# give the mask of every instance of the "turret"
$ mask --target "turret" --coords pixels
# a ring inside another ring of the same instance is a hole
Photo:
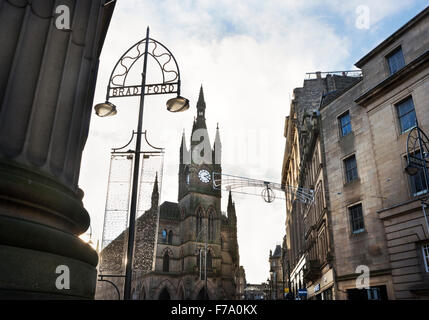
[[[232,195],[230,190],[229,193],[228,204],[227,209],[228,219],[229,219],[231,224],[235,225],[237,221],[235,206],[235,204],[232,200]]]
[[[209,137],[205,120],[205,116],[206,104],[204,100],[204,95],[202,86],[201,86],[198,100],[197,105],[197,116],[194,120],[192,131],[191,140],[191,159],[192,163],[200,164],[204,163],[211,164],[212,160],[212,155],[210,154],[211,148]]]
[[[217,164],[220,165],[221,163],[221,151],[222,147],[220,138],[219,129],[219,125],[217,124],[215,140],[212,153],[213,164]]]
[[[182,135],[182,139],[180,149],[180,164],[189,164],[190,162],[190,154],[188,149],[187,149],[185,136],[185,132],[183,131]]]
[[[153,190],[151,200],[151,209],[157,208],[159,204],[159,194],[158,183],[158,179],[157,172],[156,175]]]

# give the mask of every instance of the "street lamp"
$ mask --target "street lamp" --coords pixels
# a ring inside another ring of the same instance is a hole
[[[426,205],[425,201],[428,197],[429,187],[429,183],[428,181],[429,177],[428,164],[426,159],[429,157],[429,139],[422,129],[419,126],[416,118],[416,125],[409,133],[407,139],[407,165],[405,171],[408,175],[413,176],[417,174],[420,170],[424,170],[423,171],[424,184],[426,192],[426,196],[422,199],[421,203],[426,225],[428,231],[429,233],[429,224],[426,213]]]
[[[114,116],[117,112],[116,106],[108,100],[112,98],[138,96],[140,100],[136,143],[135,150],[130,210],[126,264],[124,295],[124,300],[130,300],[131,294],[132,267],[134,246],[136,209],[141,147],[141,141],[144,105],[144,99],[146,95],[165,94],[177,94],[177,97],[168,100],[166,104],[167,110],[171,112],[178,112],[187,110],[189,107],[189,100],[180,96],[180,89],[181,85],[179,68],[174,57],[168,49],[161,43],[153,39],[149,38],[149,27],[147,27],[146,38],[138,42],[128,49],[117,62],[111,74],[107,89],[106,102],[97,104],[94,108],[97,115],[101,117]],[[149,56],[153,57],[160,67],[162,76],[162,83],[150,84],[146,84],[147,61]],[[129,72],[140,57],[144,57],[141,84],[134,85],[130,85],[126,82]],[[144,51],[140,48],[144,43]]]

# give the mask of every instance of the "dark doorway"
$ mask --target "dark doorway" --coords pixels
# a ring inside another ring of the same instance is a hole
[[[380,286],[371,287],[368,289],[351,289],[347,290],[348,300],[388,300],[387,294],[387,290],[385,285]]]
[[[170,294],[169,293],[167,289],[165,287],[160,294],[159,297],[158,301],[159,300],[171,300]]]
[[[197,300],[208,300],[208,295],[206,298],[206,294],[204,286],[199,292],[197,298]]]

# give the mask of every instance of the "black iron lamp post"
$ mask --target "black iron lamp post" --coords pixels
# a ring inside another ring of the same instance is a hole
[[[136,209],[137,205],[138,183],[140,161],[142,128],[144,105],[144,99],[146,95],[171,94],[177,94],[177,97],[169,99],[166,104],[167,110],[171,112],[180,112],[189,109],[189,100],[180,96],[180,74],[178,65],[174,57],[168,49],[161,43],[153,39],[149,38],[149,27],[147,27],[146,38],[136,43],[123,54],[116,64],[111,74],[107,90],[106,102],[98,104],[94,107],[96,114],[101,117],[111,116],[117,114],[117,109],[115,105],[108,100],[114,98],[136,96],[140,96],[140,103],[138,119],[137,136],[134,154],[134,161],[131,200],[129,220],[128,239],[124,294],[124,300],[129,300],[131,297],[131,291],[132,269],[134,245]],[[149,56],[153,57],[160,66],[163,80],[162,83],[150,84],[146,84],[147,61]],[[137,85],[128,85],[126,81],[130,70],[142,56],[144,60],[141,84]],[[139,49],[144,44],[144,50]]]
[[[429,232],[429,224],[426,213],[426,209],[427,205],[424,201],[428,199],[429,185],[428,179],[429,179],[428,163],[429,153],[429,139],[422,129],[419,126],[416,118],[416,125],[409,133],[407,139],[407,165],[405,171],[408,175],[413,176],[419,173],[420,170],[423,170],[423,176],[424,182],[423,186],[425,187],[426,196],[422,199],[421,203],[428,232]]]

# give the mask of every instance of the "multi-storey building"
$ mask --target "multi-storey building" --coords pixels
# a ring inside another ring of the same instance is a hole
[[[413,177],[408,176],[404,169],[407,164],[407,139],[410,132],[419,121],[419,127],[428,133],[429,126],[429,18],[428,7],[356,63],[363,72],[363,79],[351,89],[341,93],[334,101],[326,103],[321,110],[333,224],[337,278],[340,298],[395,299],[413,299],[428,298],[429,232],[422,209],[421,200],[427,197],[427,186],[422,169]],[[360,264],[369,267],[369,289],[359,291],[356,287],[356,280],[359,273],[355,270]]]
[[[288,256],[288,280],[290,279],[290,289],[296,297],[299,291],[304,292],[310,286],[306,296],[311,297],[321,293],[317,298],[331,299],[332,295],[333,279],[331,242],[330,235],[330,225],[327,207],[328,203],[323,168],[323,146],[320,139],[319,114],[319,109],[323,96],[329,93],[341,91],[357,82],[360,78],[354,74],[340,73],[318,73],[308,74],[309,79],[304,80],[304,87],[294,89],[294,97],[290,109],[290,115],[286,118],[285,131],[286,143],[282,174],[282,184],[288,192],[286,192],[286,241]],[[290,192],[291,188],[300,187],[313,191],[314,202],[301,202],[294,192]]]
[[[286,195],[287,219],[286,227],[292,285],[295,290],[306,287],[308,298],[340,299],[427,299],[429,291],[429,226],[425,211],[428,192],[427,176],[422,168],[414,168],[414,176],[407,175],[407,159],[420,153],[418,145],[407,142],[409,136],[414,137],[417,124],[424,133],[429,131],[429,37],[429,9],[428,7],[356,63],[363,75],[335,89],[312,86],[304,80],[304,87],[294,90],[295,98],[291,105],[290,116],[286,119],[285,135],[287,139],[282,177],[282,184],[304,187],[314,190],[314,202],[298,204],[291,195]],[[429,140],[422,154],[428,155]]]
[[[285,286],[283,274],[282,253],[282,249],[280,245],[276,245],[274,252],[270,251],[269,259],[270,269],[270,283],[271,295],[270,299],[277,300],[283,299],[284,295],[284,286]]]

